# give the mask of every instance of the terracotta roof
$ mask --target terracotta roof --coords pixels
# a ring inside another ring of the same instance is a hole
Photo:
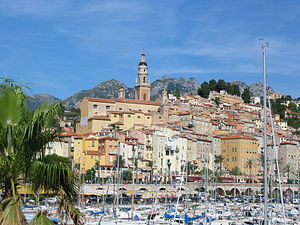
[[[100,156],[101,155],[100,151],[86,151],[86,153],[84,154],[89,155],[93,155]]]
[[[117,138],[111,137],[100,137],[99,140],[119,140]]]
[[[296,112],[288,112],[288,114],[296,115],[300,115],[300,113]]]
[[[83,137],[81,136],[78,136],[74,137],[74,139],[83,139]]]
[[[133,145],[133,142],[123,141],[119,141],[122,143],[129,145]]]
[[[98,102],[111,103],[120,102],[124,103],[139,104],[153,105],[160,106],[160,103],[156,101],[145,101],[129,99],[113,98],[111,99],[97,98],[86,97],[87,100],[93,102]]]
[[[60,136],[64,137],[71,136],[76,136],[79,134],[72,132],[62,132],[64,133],[60,133]]]
[[[95,116],[91,117],[87,120],[105,120],[110,121],[111,119],[109,117],[105,116]]]
[[[239,135],[241,136],[229,136],[221,137],[222,140],[231,139],[242,139],[253,140],[257,141],[257,139],[253,137],[249,136]]]
[[[295,143],[289,142],[285,141],[287,142],[281,142],[280,145],[298,145]]]
[[[134,137],[128,136],[126,136],[125,139],[128,139],[137,140],[139,139]]]
[[[88,139],[84,139],[88,141],[93,140],[99,140],[96,138],[86,138]]]
[[[117,121],[111,124],[112,125],[123,125],[125,124],[119,121]]]
[[[213,141],[206,139],[197,138],[198,141],[211,142]]]

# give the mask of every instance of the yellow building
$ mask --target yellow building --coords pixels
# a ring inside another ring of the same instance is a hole
[[[257,139],[253,137],[249,136],[227,136],[221,138],[221,153],[224,158],[223,164],[226,169],[230,171],[237,166],[243,173],[248,174],[256,175],[258,173],[259,163],[259,144]],[[250,170],[248,161],[250,160],[254,161],[253,162],[252,168],[250,172]]]
[[[95,166],[96,162],[99,161],[101,167],[112,167],[115,160],[118,148],[118,139],[111,137],[97,137],[76,137],[74,143],[74,161],[75,165],[80,165],[80,173],[85,173],[89,169]]]
[[[105,99],[101,98],[93,98],[87,97],[82,100],[81,105],[81,117],[80,121],[76,126],[76,132],[80,134],[85,133],[93,133],[98,132],[105,128],[111,128],[115,125],[117,125],[122,129],[136,129],[150,126],[155,123],[162,123],[164,119],[162,113],[160,110],[160,103],[156,101],[150,101],[150,84],[148,80],[147,64],[145,60],[145,55],[142,54],[138,72],[138,82],[136,86],[136,99],[125,99],[125,87],[121,84],[118,95],[118,98]]]
[[[225,90],[221,90],[220,92],[212,91],[210,92],[209,99],[212,99],[219,98],[221,102],[225,102],[234,104],[239,103],[237,104],[242,103],[243,103],[243,99],[241,97],[228,94]]]

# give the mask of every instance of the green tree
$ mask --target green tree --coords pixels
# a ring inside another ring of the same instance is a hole
[[[300,120],[296,118],[286,118],[285,120],[287,121],[288,125],[289,126],[294,128],[298,130],[300,127]]]
[[[128,170],[124,170],[123,172],[123,176],[122,177],[123,181],[124,181],[128,182],[132,180],[132,175],[133,177],[132,171]]]
[[[93,183],[95,182],[96,176],[96,172],[94,168],[90,168],[92,169],[88,169],[86,172],[85,176],[85,180],[90,182]]]
[[[235,176],[242,175],[242,173],[239,167],[235,167],[231,169],[233,170],[230,171],[230,174]]]
[[[297,106],[294,102],[290,102],[288,105],[288,109],[294,112],[297,112],[298,111],[298,107]]]
[[[213,161],[217,164],[219,164],[219,173],[221,176],[222,172],[222,168],[223,162],[225,159],[223,155],[215,155],[215,161]]]
[[[215,97],[213,100],[218,107],[220,103],[221,102],[219,97]]]
[[[195,168],[196,170],[197,166],[191,162],[188,162],[187,167],[187,175],[190,175],[195,173]]]
[[[251,93],[249,89],[247,88],[245,88],[243,94],[242,93],[242,98],[245,103],[250,103],[251,101]]]
[[[290,175],[294,173],[294,171],[293,167],[289,164],[287,164],[283,169],[284,174],[287,174],[287,179],[288,183],[290,179]]]
[[[209,81],[209,87],[210,91],[215,91],[217,86],[217,82],[213,79]]]
[[[220,79],[221,80],[218,80],[216,88],[216,91],[220,92],[222,90],[226,90],[227,86],[227,84],[224,80]]]
[[[207,82],[203,82],[201,85],[201,86],[198,90],[198,95],[199,95],[204,98],[208,98],[209,97],[210,89],[209,84]]]
[[[115,166],[117,169],[117,166],[120,170],[120,168],[124,168],[126,163],[125,160],[122,155],[118,155],[117,159],[113,161],[114,168]]]
[[[241,95],[239,86],[235,84],[232,85],[233,90],[232,94],[238,96],[240,96]]]
[[[95,163],[95,166],[94,167],[98,174],[97,175],[98,181],[100,184],[101,178],[101,174],[100,176],[101,169],[100,162],[98,159]]]
[[[180,93],[179,89],[176,89],[174,93],[174,96],[178,98],[180,98]]]
[[[47,155],[42,159],[45,163],[52,164],[63,163],[71,168],[72,166],[72,162],[70,158],[59,156],[56,154],[49,154],[51,155]]]
[[[253,194],[254,196],[254,182],[253,169],[255,166],[255,160],[253,159],[248,159],[246,162],[246,166],[249,170],[249,181],[251,178],[252,182],[252,186]],[[253,199],[254,201],[254,197],[253,195]]]
[[[227,92],[228,93],[232,95],[233,95],[233,87],[231,83],[229,82],[226,83],[226,88],[225,89]]]
[[[17,189],[17,185],[31,184],[32,193],[38,194],[40,190],[61,196],[60,197],[60,202],[66,202],[65,204],[71,210],[65,211],[67,217],[72,218],[75,224],[83,224],[82,219],[82,214],[74,206],[75,201],[78,200],[80,183],[79,177],[64,162],[45,162],[45,150],[48,143],[52,141],[58,136],[57,129],[52,129],[58,124],[56,124],[62,112],[62,107],[59,102],[47,104],[41,106],[33,112],[30,112],[26,96],[22,87],[11,80],[4,78],[0,85],[0,182],[5,192],[5,197],[0,206],[0,224],[26,224],[24,215],[21,210],[22,202],[22,198]],[[33,222],[35,225],[40,221],[47,221],[51,225],[44,212],[38,212]]]
[[[153,165],[154,167],[153,161],[149,161],[148,160],[147,165],[150,169],[150,182],[152,185],[153,181]]]

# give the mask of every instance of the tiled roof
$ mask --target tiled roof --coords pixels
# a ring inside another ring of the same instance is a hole
[[[97,98],[86,97],[87,100],[93,102],[97,102],[112,103],[119,102],[123,103],[140,104],[151,105],[160,106],[160,103],[156,101],[145,101],[129,99],[113,98],[111,99]]]
[[[229,136],[221,137],[222,140],[231,139],[240,139],[253,140],[257,141],[257,139],[253,137],[249,136],[241,135],[239,136]]]
[[[109,117],[105,116],[95,116],[91,117],[87,120],[105,120],[110,121],[111,119]]]
[[[281,142],[280,145],[296,145],[298,144],[291,142],[286,142],[288,141],[284,142]]]
[[[101,155],[100,151],[89,151],[91,150],[85,152],[87,153],[84,154],[89,155],[93,155],[100,156]]]
[[[79,134],[72,132],[64,132],[59,134],[61,135],[59,136],[65,137],[72,136],[76,136]]]

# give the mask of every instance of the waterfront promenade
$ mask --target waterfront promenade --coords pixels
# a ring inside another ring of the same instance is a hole
[[[82,189],[82,194],[91,195],[95,194],[96,195],[111,194],[115,192],[121,192],[129,194],[142,193],[140,194],[153,193],[169,193],[194,194],[205,191],[206,187],[209,192],[215,192],[219,195],[223,196],[228,195],[249,195],[261,193],[263,189],[263,183],[215,183],[211,184],[195,183],[189,183],[187,184],[101,184],[85,184]],[[282,184],[284,195],[293,196],[297,193],[300,188],[300,184]],[[279,189],[278,185],[276,186],[272,186],[270,187],[272,194],[279,195]]]

